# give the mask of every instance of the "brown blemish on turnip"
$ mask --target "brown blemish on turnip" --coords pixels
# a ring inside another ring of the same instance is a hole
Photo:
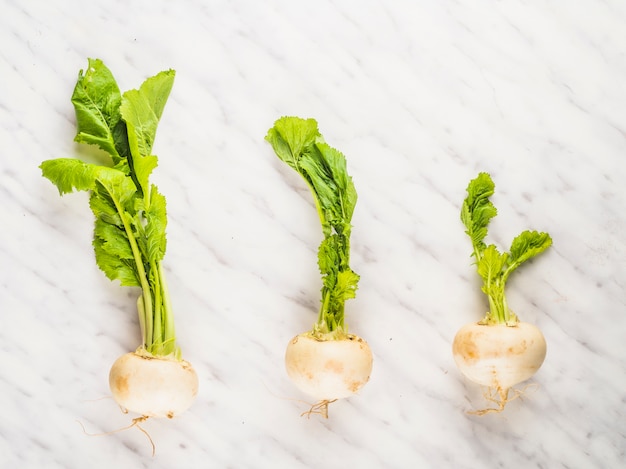
[[[527,350],[528,346],[526,340],[522,340],[520,343],[513,345],[515,346],[510,346],[507,350],[510,354],[514,354],[518,355],[522,354]]]
[[[458,336],[453,343],[453,353],[456,354],[461,355],[468,360],[475,361],[480,358],[480,354],[474,340],[474,335],[470,333],[471,334],[463,334]]]
[[[367,383],[367,380],[363,381],[350,381],[346,380],[346,384],[349,390],[355,393],[363,386]]]
[[[336,360],[330,360],[326,361],[324,368],[327,370],[329,370],[338,374],[343,373],[344,368],[343,363],[340,362]]]
[[[125,398],[128,394],[129,387],[128,382],[128,377],[124,375],[121,375],[116,377],[115,382],[115,386],[119,394],[122,398]]]

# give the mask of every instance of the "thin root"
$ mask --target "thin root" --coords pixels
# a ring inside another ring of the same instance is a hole
[[[331,400],[322,400],[312,405],[309,410],[302,413],[301,417],[306,415],[308,419],[312,414],[318,414],[327,419],[328,417],[328,405],[336,401],[338,399],[333,399]]]
[[[534,384],[529,384],[520,390],[511,388],[504,389],[498,386],[497,388],[490,387],[485,390],[483,394],[485,399],[490,402],[494,403],[497,407],[489,408],[473,411],[468,411],[467,414],[482,416],[491,413],[499,413],[503,411],[507,403],[519,398],[521,398],[526,394],[526,390]],[[513,395],[509,398],[509,391],[513,391]]]
[[[84,433],[89,436],[106,436],[110,435],[136,427],[138,429],[147,437],[152,447],[152,455],[154,458],[156,448],[154,442],[149,434],[145,429],[139,425],[151,417],[145,415],[133,419],[131,424],[125,427],[114,430],[107,432],[99,433],[95,434],[87,432],[84,426],[81,422],[77,420],[81,427]]]

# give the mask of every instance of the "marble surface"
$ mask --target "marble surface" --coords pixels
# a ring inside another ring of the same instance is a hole
[[[465,468],[502,467],[571,468],[620,467],[626,455],[626,4],[618,0],[564,2],[486,1],[187,1],[0,1],[0,214],[0,393],[4,402],[0,424],[0,468],[210,467],[221,468]],[[161,70],[174,67],[178,74],[153,147],[161,162],[153,177],[169,204],[168,249],[165,260],[183,355],[197,367],[201,389],[194,406],[178,419],[143,423],[157,446],[154,458],[147,438],[137,428],[100,437],[85,435],[116,430],[131,422],[109,397],[107,376],[114,359],[139,345],[134,303],[137,292],[109,282],[95,265],[91,248],[92,221],[85,193],[61,196],[39,173],[39,162],[54,157],[91,157],[90,150],[73,143],[75,120],[70,98],[77,74],[90,56],[104,59],[125,91]],[[263,136],[282,114],[316,118],[327,141],[345,154],[360,198],[353,218],[352,268],[362,276],[357,298],[346,305],[349,328],[369,341],[375,360],[371,381],[357,396],[332,404],[329,419],[299,417],[309,401],[290,384],[283,367],[284,348],[292,336],[311,327],[316,317],[320,285],[315,254],[322,235],[309,192],[297,175],[276,158]],[[497,185],[493,200],[501,212],[491,225],[490,239],[504,247],[524,228],[549,231],[555,246],[513,276],[508,289],[509,302],[521,318],[540,326],[548,342],[548,358],[523,395],[502,413],[476,417],[466,412],[484,405],[482,390],[461,377],[452,359],[451,342],[458,327],[481,317],[487,306],[469,256],[471,249],[458,216],[466,185],[480,171],[490,171]]]

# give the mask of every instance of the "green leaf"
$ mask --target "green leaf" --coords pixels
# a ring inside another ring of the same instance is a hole
[[[132,157],[131,169],[135,174],[138,182],[143,192],[147,193],[149,176],[157,164],[157,158],[151,154],[159,121],[173,85],[175,74],[174,70],[167,70],[145,80],[138,90],[131,90],[124,93],[120,108],[121,115],[127,126],[128,140]]]
[[[72,192],[75,190],[82,191],[92,190],[95,185],[95,181],[98,173],[95,166],[88,164],[76,159],[64,158],[48,160],[41,163],[40,167],[43,176],[51,181],[57,188],[61,195]]]
[[[484,239],[487,234],[487,228],[491,219],[497,215],[497,211],[494,205],[490,202],[489,197],[495,192],[495,186],[489,174],[485,173],[479,173],[478,177],[469,182],[467,189],[467,196],[463,204],[461,212],[461,219],[466,228],[466,232],[470,237],[476,253],[480,253],[485,247]]]
[[[473,254],[476,260],[477,270],[483,281],[482,291],[488,296],[490,309],[485,318],[482,322],[486,324],[510,324],[518,322],[518,318],[508,307],[505,294],[505,285],[510,274],[520,265],[527,260],[541,253],[553,243],[548,234],[534,231],[524,231],[513,240],[509,253],[500,253],[494,245],[487,246],[484,241],[490,220],[497,214],[497,210],[489,200],[496,187],[488,173],[479,173],[478,177],[471,181],[467,188],[467,195],[461,210],[461,219],[466,228],[466,233],[470,236],[473,246]]]
[[[296,117],[283,117],[275,122],[274,127],[269,130],[265,138],[272,146],[275,152],[279,158],[300,173],[299,162],[306,148],[310,147],[320,135],[318,129],[317,122],[313,119],[303,119]]]
[[[117,84],[110,70],[99,60],[89,59],[87,71],[81,70],[71,99],[75,109],[77,124],[77,134],[74,141],[95,145],[108,153],[116,164],[128,154],[125,125],[120,116],[121,95]]]
[[[325,143],[317,142],[316,146],[323,158],[330,172],[330,180],[332,180],[336,188],[335,205],[340,210],[337,221],[343,224],[350,223],[357,200],[357,194],[352,179],[348,174],[347,169],[347,162],[345,156],[340,152]]]
[[[119,210],[133,205],[132,201],[136,194],[134,184],[124,173],[115,169],[87,163],[74,159],[57,159],[45,161],[41,164],[43,175],[54,183],[62,194],[75,190],[84,191],[92,191],[90,198],[90,206],[96,218],[93,244],[96,256],[97,266],[111,279],[119,279],[123,285],[137,285],[136,269],[132,267],[134,261],[128,238],[124,230]]]
[[[133,259],[133,253],[127,235],[123,228],[108,223],[101,218],[97,218],[95,223],[94,236],[98,238],[102,241],[102,249],[107,252],[107,253],[120,259],[131,260]]]
[[[342,301],[348,300],[356,297],[356,293],[360,276],[351,270],[345,270],[338,273],[337,279],[337,283],[334,295]]]
[[[101,197],[108,197],[116,208],[122,208],[133,212],[134,201],[137,196],[135,185],[130,178],[120,171],[116,169],[96,166],[95,168],[97,172],[96,184],[93,190]]]
[[[138,260],[133,251],[128,231],[124,222],[137,216],[134,212],[134,207],[137,196],[134,184],[129,177],[116,170],[103,172],[103,176],[111,176],[111,171],[115,171],[117,177],[100,177],[97,181],[90,200],[90,206],[96,218],[93,243],[97,264],[110,280],[118,279],[123,286],[141,286],[141,279],[136,264]]]
[[[93,244],[97,265],[105,274],[111,280],[118,280],[122,286],[142,286],[136,269],[134,260],[123,259],[116,255],[111,253],[105,248],[106,240],[99,237],[94,237]]]
[[[515,264],[515,267],[545,251],[549,247],[552,245],[552,240],[548,233],[533,231],[524,231],[513,240],[510,250],[510,264]]]
[[[276,121],[273,128],[269,130],[266,138],[273,148],[279,158],[301,174],[311,188],[320,214],[320,218],[326,235],[330,235],[330,225],[337,230],[344,230],[350,223],[356,203],[357,197],[352,179],[348,175],[344,155],[324,142],[314,119],[303,119],[295,117],[284,117]]]
[[[135,190],[131,180],[122,172],[116,169],[83,162],[77,159],[63,158],[58,159],[44,161],[40,166],[43,176],[50,180],[58,189],[61,194],[69,193],[75,190],[82,191],[97,190],[98,183],[107,188],[107,192],[116,193],[122,204],[134,196]]]
[[[337,235],[325,237],[320,244],[318,251],[318,267],[323,276],[338,271],[340,260],[340,247],[337,242]]]
[[[303,154],[300,160],[300,171],[304,178],[309,181],[320,215],[320,220],[323,226],[326,235],[330,234],[330,229],[332,222],[336,223],[340,209],[337,208],[337,199],[338,189],[335,183],[331,178],[331,173],[323,158],[314,146],[308,149],[307,153]]]
[[[92,192],[89,202],[91,208],[96,217],[109,224],[123,228],[123,224],[120,216],[111,198],[105,193],[101,195],[95,192]]]
[[[149,260],[157,262],[163,259],[166,248],[166,228],[167,224],[166,207],[166,202],[164,197],[158,191],[156,186],[152,186],[151,193],[151,201],[149,209],[145,213],[146,223],[145,230],[145,234],[147,242],[147,254]]]
[[[345,157],[342,153],[324,143],[319,142],[309,147],[300,160],[301,170],[306,173],[311,183],[320,208],[324,215],[322,222],[330,224],[340,234],[350,223],[357,200],[356,192],[351,177],[348,176]]]
[[[477,269],[480,276],[484,279],[485,283],[489,283],[500,276],[507,261],[508,255],[507,253],[500,253],[495,245],[489,245],[485,249],[481,258],[477,264]]]
[[[42,175],[55,184],[61,195],[77,190],[91,192],[89,202],[95,221],[93,245],[97,264],[109,279],[120,281],[123,286],[139,286],[143,293],[137,303],[142,335],[142,346],[152,353],[180,358],[180,351],[176,345],[171,303],[161,264],[166,245],[165,230],[167,224],[165,199],[154,185],[149,185],[149,176],[157,164],[157,157],[151,154],[157,127],[172,86],[175,72],[170,69],[146,80],[138,90],[132,90],[122,95],[111,73],[100,60],[90,59],[88,69],[80,72],[72,97],[77,119],[76,141],[94,145],[110,154],[113,160],[113,166],[103,166],[86,163],[76,159],[60,159],[44,161],[41,165]]]
[[[319,332],[325,334],[344,330],[344,304],[347,299],[354,298],[359,278],[349,267],[351,220],[357,200],[357,195],[352,179],[348,174],[346,160],[344,155],[324,142],[314,119],[303,119],[295,117],[283,117],[275,122],[274,127],[269,130],[266,139],[272,146],[277,156],[300,174],[309,186],[312,192],[321,222],[324,238],[318,250],[318,264],[323,279],[321,311],[313,333]]]
[[[477,269],[479,274],[483,279],[482,291],[488,296],[490,309],[486,317],[483,322],[490,323],[507,322],[510,316],[504,295],[505,282],[503,279],[503,270],[507,262],[508,257],[508,253],[500,253],[494,245],[490,245],[485,248],[481,257],[477,262]]]

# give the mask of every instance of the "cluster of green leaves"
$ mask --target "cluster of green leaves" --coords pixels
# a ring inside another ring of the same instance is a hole
[[[324,142],[315,119],[303,119],[296,117],[283,117],[275,122],[274,126],[269,130],[266,139],[272,146],[277,156],[300,174],[311,189],[322,226],[324,237],[318,252],[318,265],[323,279],[322,300],[318,321],[313,330],[314,334],[338,337],[346,333],[344,318],[344,306],[346,299],[355,298],[359,277],[349,266],[351,221],[357,198],[352,178],[348,175],[344,155]]]
[[[517,322],[518,318],[508,308],[504,290],[506,282],[512,272],[516,270],[521,264],[546,250],[552,243],[551,237],[546,233],[534,231],[525,231],[513,239],[509,252],[501,252],[492,244],[488,245],[484,242],[490,220],[497,215],[497,210],[488,197],[494,194],[495,186],[489,174],[480,172],[477,177],[470,182],[467,188],[467,196],[463,203],[461,214],[461,219],[472,242],[478,273],[483,280],[482,291],[488,296],[490,309],[483,322],[489,324],[512,324]]]
[[[90,207],[95,217],[95,224],[93,245],[97,264],[110,280],[117,280],[124,286],[138,286],[143,290],[137,302],[144,349],[155,356],[180,355],[175,340],[172,310],[161,263],[166,249],[166,200],[148,178],[157,164],[157,157],[152,154],[152,147],[160,118],[174,81],[175,72],[171,70],[162,72],[146,80],[138,90],[131,90],[122,94],[111,72],[99,59],[89,59],[87,71],[80,71],[72,97],[77,123],[76,142],[97,146],[111,157],[111,165],[107,166],[84,162],[78,159],[64,158],[44,161],[40,166],[45,177],[55,184],[61,195],[77,190],[90,192]]]

